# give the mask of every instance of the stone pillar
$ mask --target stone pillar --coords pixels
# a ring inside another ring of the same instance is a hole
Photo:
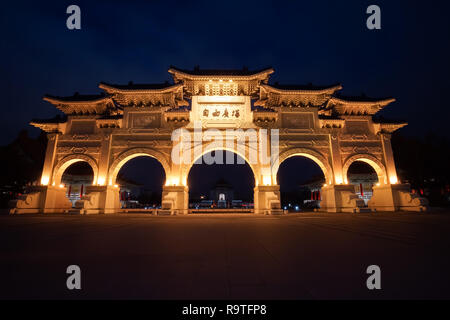
[[[426,211],[428,207],[428,200],[417,195],[411,194],[411,189],[409,184],[402,184],[398,183],[398,179],[395,164],[391,143],[391,134],[387,133],[380,133],[382,146],[387,178],[386,176],[387,184],[380,182],[381,184],[373,187],[373,194],[368,203],[369,208],[375,211]]]
[[[10,214],[35,213],[66,213],[72,208],[72,204],[66,196],[66,188],[57,186],[33,186],[28,188],[27,193],[22,195],[16,200],[11,201],[10,206]]]
[[[368,203],[369,208],[375,211],[417,211],[419,212],[426,211],[428,207],[428,203],[427,199],[419,197],[418,195],[411,194],[409,184],[386,184],[386,185],[373,186],[373,194]]]
[[[112,135],[108,134],[109,135],[104,135],[100,146],[100,152],[98,164],[98,170],[97,181],[94,181],[94,184],[104,185],[109,183],[109,179],[108,175],[110,156],[110,152],[112,139]]]
[[[161,210],[158,211],[159,213],[164,214],[176,215],[177,214],[188,214],[188,203],[189,199],[188,188],[187,186],[164,186],[163,189]]]
[[[54,186],[49,186],[44,190],[45,194],[45,197],[43,209],[43,213],[63,213],[67,211],[72,208],[72,204],[66,196],[67,191],[66,187]]]
[[[255,214],[283,214],[283,210],[281,209],[280,194],[280,185],[272,185],[270,186],[258,186],[254,188],[254,210]]]
[[[331,133],[329,136],[330,149],[330,153],[332,162],[334,177],[334,183],[340,185],[338,184],[343,184],[346,177],[343,177],[342,162],[338,137],[336,133]],[[328,176],[324,178],[328,179]],[[329,181],[326,182],[329,183]]]
[[[86,195],[80,200],[75,203],[75,208],[79,210],[83,214],[106,214],[117,213],[120,209],[120,201],[119,188],[112,186],[86,186]]]
[[[398,181],[394,158],[391,143],[391,134],[388,134],[382,133],[381,136],[382,147],[385,164],[386,167],[387,181],[388,184],[394,184],[398,183]],[[380,181],[380,185],[384,182]]]
[[[327,185],[321,188],[321,201],[320,205],[322,211],[331,212],[359,212],[364,206],[364,201],[358,197],[355,193],[353,185]]]
[[[11,208],[10,213],[62,213],[66,212],[72,208],[72,205],[66,196],[66,189],[67,188],[53,185],[53,169],[55,164],[56,152],[60,133],[51,133],[47,135],[48,140],[46,150],[44,163],[41,178],[41,185],[27,188],[26,194],[23,195],[10,203]]]
[[[52,177],[54,164],[56,153],[57,143],[58,145],[59,134],[57,133],[51,133],[47,134],[47,136],[48,140],[46,150],[44,163],[41,178],[41,184],[43,185],[47,185],[52,184]]]

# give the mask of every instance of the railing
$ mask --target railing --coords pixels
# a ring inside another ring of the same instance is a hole
[[[210,209],[207,208],[203,209],[189,209],[189,214],[241,214],[254,213],[254,209],[239,209],[235,208],[225,209]]]
[[[254,210],[249,208],[243,209],[230,208],[228,209],[218,209],[204,208],[202,209],[189,209],[188,212],[190,214],[253,214]],[[118,210],[118,213],[142,214],[157,215],[165,215],[165,210],[152,208],[153,209],[135,208],[123,208]]]
[[[153,209],[138,208],[121,208],[123,209],[119,209],[118,212],[123,213],[143,213],[147,214],[156,215],[158,210],[160,210],[160,209],[151,208]]]

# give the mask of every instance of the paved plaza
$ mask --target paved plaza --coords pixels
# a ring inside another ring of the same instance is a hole
[[[102,215],[28,215],[0,216],[0,298],[129,299],[363,299],[450,298],[450,212],[439,211],[428,213],[330,214],[320,213],[304,213],[279,216],[245,215],[215,215],[153,216],[142,214]],[[77,264],[81,269],[81,290],[69,291],[66,286],[66,267]],[[381,269],[381,290],[369,291],[366,286],[366,267],[377,264]]]

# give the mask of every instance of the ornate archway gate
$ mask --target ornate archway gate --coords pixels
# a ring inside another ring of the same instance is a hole
[[[75,95],[71,97],[44,96],[46,100],[66,114],[66,118],[31,122],[35,126],[47,132],[49,138],[40,186],[36,186],[14,203],[11,213],[66,212],[72,207],[66,196],[65,186],[60,185],[63,172],[71,164],[77,161],[86,161],[94,170],[94,180],[83,199],[77,202],[75,210],[84,213],[114,213],[120,209],[119,190],[115,181],[121,166],[134,157],[144,155],[157,159],[165,169],[166,180],[163,190],[161,211],[173,214],[184,214],[188,212],[188,196],[187,175],[196,157],[212,150],[228,150],[240,155],[251,165],[255,178],[254,198],[255,213],[268,214],[281,214],[279,188],[276,177],[280,163],[291,156],[305,156],[316,162],[324,172],[326,182],[322,189],[321,209],[330,212],[358,211],[363,204],[354,193],[354,187],[348,184],[346,173],[352,161],[365,161],[376,170],[380,184],[376,186],[368,207],[380,211],[409,210],[421,211],[426,209],[426,201],[410,193],[409,185],[399,183],[390,142],[391,133],[407,124],[376,122],[372,116],[395,99],[380,100],[344,97],[335,93],[343,88],[339,85],[326,87],[269,85],[268,80],[274,70],[270,68],[252,72],[248,70],[182,70],[171,66],[169,72],[173,78],[173,84],[136,85],[131,82],[127,85],[99,84],[106,93],[95,96]],[[234,129],[231,137],[221,144],[214,137]],[[270,161],[263,161],[264,155],[269,155]],[[255,151],[258,157],[251,159]],[[174,156],[184,159],[175,161]]]

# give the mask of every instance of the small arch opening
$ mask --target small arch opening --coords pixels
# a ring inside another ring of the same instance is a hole
[[[94,172],[91,166],[85,161],[77,161],[66,168],[61,178],[61,185],[66,187],[66,195],[71,202],[73,207],[76,201],[82,199],[86,192],[86,187],[93,185],[94,176]]]
[[[360,199],[364,200],[365,204],[367,205],[373,194],[373,187],[379,183],[378,174],[372,166],[366,162],[357,160],[352,163],[348,168],[347,175],[348,183],[354,185],[355,189],[355,194],[357,194]]]

